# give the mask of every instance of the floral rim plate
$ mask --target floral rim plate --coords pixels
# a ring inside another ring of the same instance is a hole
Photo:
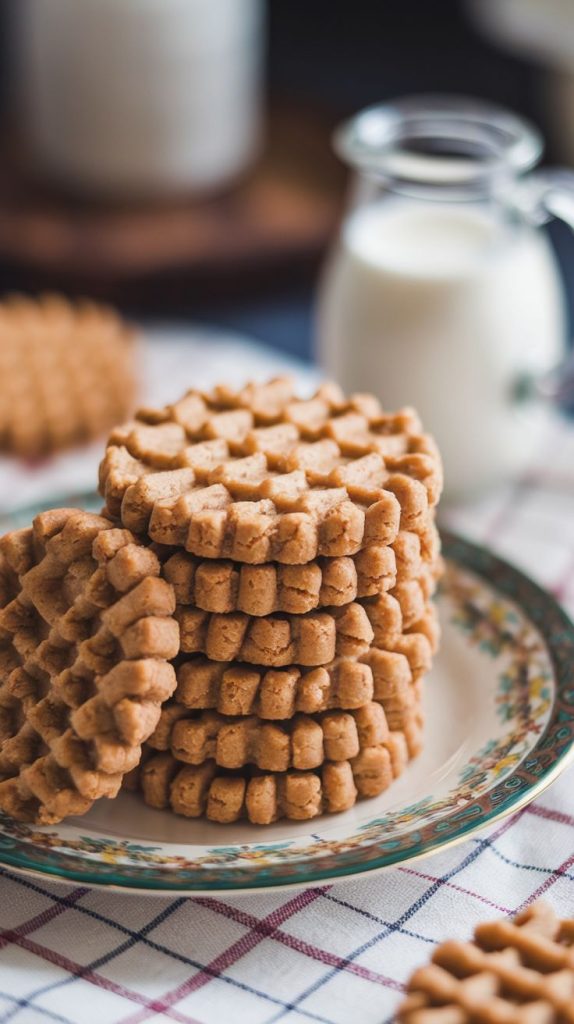
[[[222,825],[184,819],[145,807],[136,794],[122,793],[116,801],[101,801],[85,817],[45,828],[20,824],[0,815],[0,863],[14,869],[92,885],[121,887],[123,891],[188,894],[201,891],[250,890],[281,886],[306,886],[362,874],[425,856],[464,838],[529,802],[557,777],[574,753],[574,626],[553,598],[522,574],[487,551],[447,533],[442,537],[448,570],[438,600],[443,630],[442,647],[425,689],[426,735],[424,752],[385,795],[358,803],[350,812],[299,823],[283,822],[262,829],[245,823]]]

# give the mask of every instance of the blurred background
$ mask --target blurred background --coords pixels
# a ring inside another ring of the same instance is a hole
[[[5,489],[0,505],[59,491],[93,489],[102,437],[140,401],[169,403],[187,386],[208,386],[217,377],[278,373],[292,361],[311,387],[313,358],[348,391],[374,390],[389,409],[413,403],[440,444],[446,466],[448,495],[467,498],[520,478],[543,445],[549,409],[574,407],[574,365],[570,356],[574,305],[574,124],[574,0],[385,0],[89,0],[2,0],[0,7],[0,296],[18,292],[33,301],[0,308],[0,443]],[[143,329],[144,344],[133,350],[124,318]],[[57,462],[52,457],[75,447],[82,460]],[[334,130],[344,122],[352,125],[334,148]],[[58,301],[34,306],[41,293],[57,293]],[[262,343],[262,350],[237,345],[238,336]],[[88,310],[73,305],[81,296],[97,303]],[[361,109],[382,103],[375,115],[359,118]],[[27,471],[14,476],[15,454]],[[87,456],[77,445],[95,442]],[[416,104],[393,102],[415,95]]]
[[[365,105],[411,93],[454,92],[492,100],[534,120],[547,140],[545,160],[569,163],[574,152],[574,5],[567,0],[475,0],[442,0],[436,5],[417,0],[312,0],[233,0],[228,6],[189,4],[164,0],[164,32],[151,37],[145,20],[154,18],[153,4],[131,0],[78,3],[73,0],[4,0],[2,7],[2,156],[0,162],[0,289],[56,289],[70,295],[86,294],[113,302],[129,315],[200,321],[240,329],[280,349],[309,358],[312,345],[312,299],[322,256],[339,220],[345,193],[346,171],[332,153],[330,141],[333,125]],[[114,187],[103,149],[131,146],[121,130],[134,95],[146,90],[151,104],[170,104],[173,123],[162,139],[139,140],[138,164],[154,161],[158,196],[136,199],[137,188]],[[196,133],[200,147],[205,133],[231,133],[234,122],[244,138],[219,155],[198,188],[185,189],[185,152],[165,153],[177,132]],[[197,90],[206,97],[200,116],[167,80],[176,61],[188,61],[184,93]],[[570,298],[574,292],[574,246],[566,229],[554,227]],[[103,158],[89,173],[70,151],[70,134],[89,159],[90,146]],[[124,66],[123,96],[114,125],[113,90],[118,62]],[[69,81],[79,80],[80,67],[87,83],[73,105]],[[101,96],[93,95],[95,68],[102,77]],[[163,146],[164,164],[155,159]],[[131,33],[131,46],[121,34]]]

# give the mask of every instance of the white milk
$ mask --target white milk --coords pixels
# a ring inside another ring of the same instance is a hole
[[[348,390],[375,391],[389,409],[408,404],[416,406],[426,427],[435,434],[443,453],[449,493],[466,493],[511,476],[526,463],[540,435],[544,412],[533,402],[513,403],[515,381],[524,373],[538,374],[553,367],[563,355],[565,327],[561,285],[553,254],[543,234],[527,225],[504,225],[487,206],[420,203],[390,198],[356,211],[344,225],[341,242],[326,271],[319,306],[319,337],[323,366]]]

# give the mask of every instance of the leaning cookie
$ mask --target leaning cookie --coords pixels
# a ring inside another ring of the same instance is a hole
[[[124,775],[140,762],[141,745],[156,728],[162,703],[173,693],[177,680],[169,660],[179,653],[179,628],[173,616],[175,600],[171,586],[161,578],[158,557],[125,530],[115,528],[107,519],[72,509],[58,509],[37,516],[32,527],[9,534],[0,541],[0,809],[16,819],[50,825],[69,815],[85,813],[96,798],[116,796]]]
[[[399,1008],[397,1018],[400,1024],[533,1024],[565,1024],[574,1020],[574,920],[560,920],[550,907],[540,902],[529,906],[512,920],[504,919],[477,925],[472,941],[446,941],[435,950],[430,964],[416,970],[407,985],[408,995]]]

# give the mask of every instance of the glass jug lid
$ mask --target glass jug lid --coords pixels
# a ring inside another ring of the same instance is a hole
[[[538,162],[543,148],[542,137],[529,122],[496,106],[460,97],[444,95],[407,98],[396,102],[369,107],[341,126],[335,134],[335,148],[340,157],[358,171],[388,187],[407,194],[430,197],[439,190],[442,194],[448,188],[450,198],[467,198],[469,192],[486,194],[493,188],[493,181],[523,173]]]

